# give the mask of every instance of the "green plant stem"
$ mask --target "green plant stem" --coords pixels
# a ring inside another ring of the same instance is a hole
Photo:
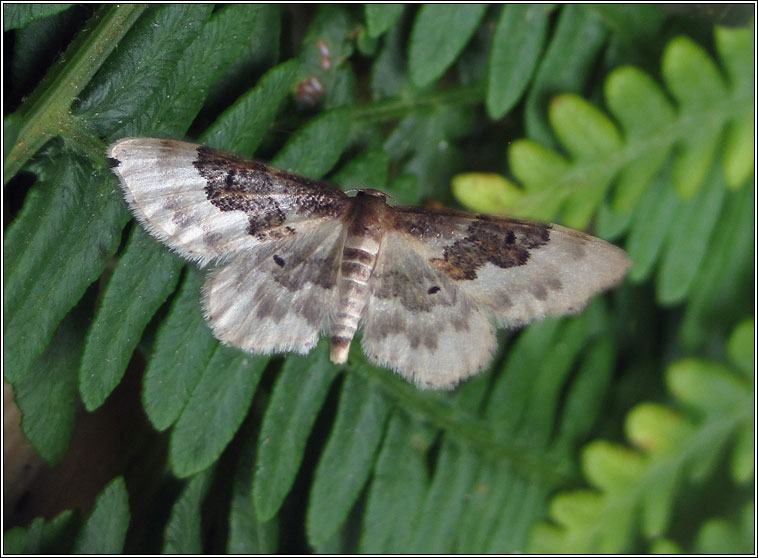
[[[552,486],[567,485],[577,479],[577,473],[572,464],[554,454],[549,450],[541,450],[534,454],[529,447],[506,444],[497,439],[484,421],[475,418],[463,410],[449,405],[446,401],[429,396],[429,392],[421,392],[414,386],[385,370],[380,371],[367,364],[351,368],[362,374],[372,383],[387,393],[389,397],[397,402],[399,407],[410,413],[416,413],[432,426],[450,435],[461,443],[462,447],[471,447],[487,458],[506,463],[525,476],[544,479]]]
[[[430,107],[446,105],[459,105],[480,103],[484,101],[485,89],[483,83],[469,86],[456,87],[441,91],[437,91],[415,98],[393,98],[361,105],[354,107],[352,112],[353,122],[357,124],[363,124],[375,122],[379,122],[401,118],[411,113]]]
[[[113,5],[100,8],[28,99],[15,114],[21,121],[19,132],[5,162],[4,184],[8,182],[39,149],[50,139],[77,127],[70,113],[71,104],[147,6],[143,5]]]

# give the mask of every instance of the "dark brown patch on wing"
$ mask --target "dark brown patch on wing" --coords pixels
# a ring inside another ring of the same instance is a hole
[[[550,236],[551,225],[540,223],[480,215],[474,215],[452,210],[424,211],[412,208],[396,208],[393,224],[397,230],[423,240],[437,240],[450,241],[444,246],[442,257],[430,258],[430,263],[434,268],[455,280],[476,280],[478,269],[489,263],[501,268],[507,268],[525,265],[529,259],[530,251],[547,244]]]
[[[343,215],[349,201],[346,195],[318,181],[305,178],[289,172],[273,168],[259,162],[244,159],[200,145],[197,149],[197,159],[192,163],[206,183],[205,190],[208,201],[222,211],[244,211],[248,216],[247,232],[262,241],[280,239],[294,232],[293,228],[283,229],[282,225],[289,220],[295,221],[313,217],[317,218],[336,217]]]
[[[469,225],[466,236],[445,247],[442,258],[435,258],[429,261],[434,267],[456,280],[474,280],[477,276],[477,270],[487,263],[505,269],[526,264],[530,256],[530,251],[545,245],[549,241],[550,225],[535,223],[513,222],[490,222],[477,219]]]

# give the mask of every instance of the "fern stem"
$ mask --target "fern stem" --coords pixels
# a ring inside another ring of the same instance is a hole
[[[430,396],[430,392],[421,392],[414,386],[394,375],[365,365],[352,368],[365,376],[372,383],[387,393],[390,398],[398,402],[398,407],[418,416],[434,427],[450,435],[464,447],[475,449],[480,455],[493,460],[506,463],[525,476],[542,479],[550,486],[564,486],[576,480],[577,474],[572,465],[565,460],[553,456],[550,451],[540,450],[539,454],[533,452],[531,447],[504,443],[494,436],[487,423],[458,408],[451,407],[447,400]]]
[[[357,124],[364,124],[399,119],[411,113],[428,108],[445,105],[461,105],[481,103],[484,99],[485,91],[483,84],[477,84],[461,87],[456,87],[441,91],[435,91],[428,94],[413,98],[398,97],[365,104],[354,107],[352,112],[353,122]]]

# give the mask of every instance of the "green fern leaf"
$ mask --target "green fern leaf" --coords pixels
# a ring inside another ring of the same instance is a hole
[[[33,555],[46,554],[52,554],[57,552],[70,553],[73,542],[73,535],[78,527],[74,512],[70,509],[62,512],[47,522],[42,517],[34,518],[26,528],[16,527],[4,532],[4,553],[9,554],[29,554]]]
[[[225,346],[218,345],[193,390],[177,421],[171,436],[170,460],[173,471],[177,476],[184,477],[204,470],[216,461],[239,428],[249,409],[255,391],[264,369],[268,362],[268,357],[253,357]]]
[[[219,344],[210,331],[205,321],[198,301],[201,295],[202,273],[190,269],[183,283],[156,335],[152,353],[147,363],[142,393],[142,403],[149,419],[156,429],[164,430],[176,421],[208,365]]]
[[[187,484],[172,508],[171,515],[164,531],[163,552],[167,554],[198,554],[202,553],[201,522],[201,506],[213,478],[212,470],[207,470],[193,477]]]
[[[79,391],[88,410],[98,408],[120,381],[132,354],[140,339],[144,328],[159,307],[175,289],[183,262],[178,257],[166,254],[162,247],[142,229],[135,227],[105,291],[102,303],[88,334],[79,374]],[[124,305],[125,300],[132,302]]]
[[[526,132],[529,138],[543,145],[553,145],[553,138],[544,112],[551,98],[558,92],[579,92],[603,46],[607,31],[603,25],[600,14],[584,6],[569,5],[558,14],[556,28],[539,65],[531,88],[527,96],[524,116]]]
[[[325,174],[332,168],[347,145],[349,129],[351,123],[349,110],[345,108],[337,108],[323,114],[313,120],[301,128],[290,139],[272,161],[274,166],[298,173],[319,178]],[[319,145],[319,149],[314,148]]]
[[[257,440],[254,436],[247,435],[235,467],[229,516],[229,535],[227,541],[227,552],[233,554],[272,554],[277,550],[278,528],[278,518],[274,518],[266,522],[257,521],[251,491]]]
[[[335,422],[328,442],[320,459],[312,485],[306,523],[309,540],[315,545],[321,545],[333,536],[348,514],[370,474],[374,464],[374,458],[384,433],[384,426],[392,407],[381,393],[373,388],[357,374],[349,374],[345,380]]]
[[[367,4],[365,8],[366,21],[369,33],[372,38],[377,38],[390,29],[403,12],[404,6],[401,4]]]
[[[741,525],[742,529],[722,519],[712,519],[703,523],[699,529],[694,547],[696,552],[700,554],[726,554],[730,553],[741,554],[751,554],[754,549],[754,514],[754,505],[746,505],[744,512],[746,519]]]
[[[143,127],[148,125],[151,133],[160,132],[159,123],[140,116],[141,126],[134,122],[133,115],[144,115],[149,107],[152,118],[166,111],[166,107],[173,104],[173,98],[191,77],[187,72],[189,68],[169,81],[175,87],[169,90],[166,76],[174,73],[183,53],[191,44],[210,16],[211,6],[168,5],[154,7],[148,10],[126,37],[118,50],[107,61],[83,93],[74,112],[76,117],[87,122],[99,135],[114,139],[146,132]],[[171,126],[181,125],[186,130],[194,115],[186,114],[186,121],[168,122]]]
[[[362,553],[372,554],[405,552],[408,547],[414,530],[413,522],[420,511],[429,482],[426,460],[426,454],[433,439],[434,432],[422,423],[409,417],[398,409],[391,417],[374,470],[374,477],[370,485],[366,510],[361,531],[360,549]]]
[[[296,60],[290,60],[270,70],[255,87],[241,97],[206,129],[199,139],[205,145],[238,153],[244,156],[252,156],[263,140],[265,132],[271,125],[295,80],[297,65]]]
[[[22,28],[30,23],[56,14],[69,8],[71,4],[51,4],[11,4],[3,7],[3,26],[5,31]]]
[[[304,105],[320,105],[326,110],[353,103],[355,96],[355,76],[352,66],[344,63],[353,53],[355,46],[352,38],[357,24],[353,20],[352,13],[343,6],[332,4],[324,4],[319,7],[309,25],[301,45],[299,57],[300,61],[298,90],[297,97]],[[302,93],[301,87],[303,83],[319,83],[318,90],[311,96]]]
[[[431,5],[422,6],[416,17],[410,39],[408,62],[409,75],[414,84],[420,88],[428,85],[443,74],[446,69],[453,63],[473,34],[485,13],[487,6],[482,4],[454,5]]]
[[[545,36],[548,12],[551,8],[545,5],[515,5],[503,6],[494,34],[488,67],[486,104],[490,118],[497,119],[506,114],[521,96],[533,74]]]
[[[117,477],[107,485],[99,495],[91,513],[85,522],[77,537],[74,552],[81,554],[113,554],[122,552],[130,517],[127,491],[123,477]]]
[[[278,375],[275,388],[268,406],[262,427],[257,455],[253,485],[253,495],[256,513],[259,521],[267,521],[275,515],[290,489],[303,457],[305,444],[318,412],[337,373],[337,369],[329,363],[326,344],[321,343],[312,358],[289,356]]]
[[[87,326],[88,316],[74,308],[60,324],[45,352],[33,363],[28,374],[13,383],[15,401],[22,415],[21,427],[24,434],[42,459],[51,464],[56,464],[62,460],[68,447],[70,435],[73,429],[76,410],[76,375],[77,365],[80,359],[84,333]]]
[[[5,329],[4,374],[10,382],[17,381],[30,372],[30,365],[44,350],[59,323],[82,296],[89,285],[98,278],[105,268],[108,259],[117,249],[122,228],[128,219],[111,178],[78,158],[62,154],[58,148],[48,152],[48,163],[37,167],[39,178],[28,198],[21,213],[10,226],[5,237],[4,295]]]

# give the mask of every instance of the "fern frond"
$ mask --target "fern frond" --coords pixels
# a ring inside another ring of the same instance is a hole
[[[626,431],[633,448],[602,441],[593,442],[585,447],[582,458],[582,469],[593,489],[559,493],[551,502],[550,511],[553,524],[541,523],[532,533],[530,551],[538,553],[616,553],[633,552],[637,535],[652,540],[668,533],[679,507],[680,492],[695,489],[715,474],[725,445],[731,443],[729,472],[732,480],[743,487],[752,479],[754,470],[753,391],[753,367],[745,368],[746,358],[753,353],[745,338],[754,334],[754,324],[752,320],[741,325],[732,336],[733,360],[731,369],[716,363],[693,359],[685,359],[672,364],[666,372],[667,385],[681,410],[655,403],[641,403],[627,416]],[[740,552],[739,541],[733,541],[738,546],[722,547],[717,552]],[[682,541],[688,549],[694,541]]]
[[[101,492],[98,496],[91,512],[83,524],[77,536],[74,547],[74,553],[87,554],[115,554],[123,552],[127,529],[129,525],[130,513],[127,490],[123,477],[115,477]]]
[[[722,168],[728,188],[741,187],[753,171],[753,136],[745,131],[755,114],[752,91],[746,84],[752,81],[754,66],[752,60],[744,55],[752,43],[752,30],[717,28],[716,41],[723,66],[728,74],[728,83],[704,50],[686,37],[678,37],[669,43],[663,55],[662,74],[669,92],[662,90],[651,77],[635,67],[627,66],[613,71],[605,81],[606,104],[621,129],[604,113],[577,95],[567,94],[554,97],[549,108],[549,119],[557,138],[569,158],[527,139],[514,142],[508,150],[511,171],[519,183],[500,187],[503,203],[495,206],[489,203],[493,196],[482,197],[479,188],[486,192],[493,185],[471,182],[454,184],[454,192],[461,203],[475,210],[548,220],[560,212],[563,222],[578,228],[584,228],[616,181],[611,203],[613,210],[622,214],[631,211],[671,153],[675,151],[672,180],[680,199],[690,199],[704,182],[718,147],[723,144]],[[676,110],[668,100],[669,94],[678,101]],[[728,140],[719,142],[728,128]]]

